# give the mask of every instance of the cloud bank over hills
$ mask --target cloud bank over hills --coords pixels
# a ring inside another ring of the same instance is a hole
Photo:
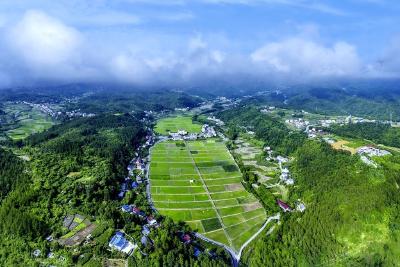
[[[273,38],[260,38],[254,41],[249,40],[253,35],[246,36],[247,31],[242,29],[239,36],[234,37],[223,30],[236,31],[226,24],[229,20],[219,22],[225,26],[217,30],[209,28],[197,30],[195,25],[185,28],[184,24],[189,20],[194,24],[205,25],[208,21],[197,19],[193,11],[189,10],[185,1],[178,1],[170,5],[185,6],[184,10],[168,10],[140,16],[131,12],[108,9],[107,13],[104,6],[89,16],[77,16],[75,20],[65,18],[59,10],[50,8],[34,9],[21,7],[19,11],[10,16],[0,15],[0,87],[25,85],[40,82],[112,82],[153,85],[161,83],[175,85],[196,83],[201,80],[249,76],[262,80],[276,79],[295,81],[312,81],[316,79],[357,78],[400,78],[400,35],[393,34],[388,45],[383,46],[381,51],[374,51],[376,57],[366,57],[360,54],[357,44],[338,38],[324,38],[317,24],[313,23],[300,25],[296,25],[290,34],[272,34]],[[226,7],[261,4],[262,1],[204,1],[210,4]],[[328,12],[333,16],[345,16],[340,11]],[[327,13],[327,8],[318,8],[318,13]],[[150,4],[158,6],[162,4],[156,1]],[[132,5],[139,1],[127,1]],[[245,19],[239,25],[248,24]],[[179,31],[171,31],[175,26]],[[271,1],[274,5],[280,1]],[[294,6],[291,1],[287,5]]]

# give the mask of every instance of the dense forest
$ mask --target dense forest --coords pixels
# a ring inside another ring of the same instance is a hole
[[[400,129],[392,127],[390,124],[374,123],[363,123],[349,124],[341,126],[333,126],[330,130],[334,133],[341,136],[352,138],[358,138],[370,140],[376,143],[387,145],[387,146],[400,147]]]
[[[111,92],[106,90],[97,92],[89,97],[84,97],[78,102],[68,104],[67,109],[78,109],[84,112],[92,113],[111,112],[125,112],[149,110],[155,111],[172,110],[177,107],[184,108],[188,107],[192,108],[196,106],[201,102],[200,98],[189,95],[185,93],[166,90],[148,90],[150,91],[142,90],[138,91],[126,90],[119,90],[117,89]]]
[[[368,97],[352,91],[341,88],[311,88],[311,89],[290,94],[289,93],[286,107],[300,110],[304,110],[315,113],[330,115],[351,115],[384,120],[389,120],[390,113],[392,113],[395,119],[400,118],[400,114],[396,112],[400,106],[400,102],[380,95],[373,97]]]
[[[25,172],[25,167],[23,161],[16,156],[11,152],[0,148],[0,203],[3,198],[6,197],[8,193],[20,185],[26,183],[29,179],[27,174]]]
[[[400,162],[399,157],[391,158],[392,163],[376,170],[359,163],[358,157],[345,152],[333,150],[328,144],[314,141],[307,141],[294,155],[296,159],[291,169],[296,180],[296,185],[290,193],[290,204],[300,198],[308,205],[305,213],[292,213],[284,214],[282,221],[270,236],[262,236],[247,249],[243,262],[251,266],[335,266],[339,265],[348,266],[394,266],[399,262],[400,248],[398,241],[400,234],[400,198],[395,185],[400,182],[400,177],[397,172],[392,169],[395,162]]]
[[[115,196],[118,186],[118,182],[125,174],[126,166],[133,153],[133,149],[139,145],[145,133],[140,122],[129,115],[116,116],[112,115],[103,115],[92,118],[78,119],[54,127],[43,133],[34,135],[25,141],[25,150],[31,159],[28,163],[30,179],[25,178],[25,182],[14,189],[3,202],[0,208],[2,233],[1,253],[8,253],[1,258],[0,265],[11,265],[24,262],[30,258],[26,253],[29,248],[22,246],[12,246],[13,250],[3,250],[12,242],[41,242],[45,236],[52,233],[56,235],[61,234],[60,226],[63,218],[66,214],[78,212],[97,217],[106,221],[113,221],[119,218],[116,214],[115,204],[111,201]],[[18,161],[14,161],[10,169],[21,170]]]

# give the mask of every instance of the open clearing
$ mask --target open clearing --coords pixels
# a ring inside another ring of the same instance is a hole
[[[201,131],[202,125],[192,123],[192,116],[187,116],[179,115],[175,117],[169,117],[161,119],[157,122],[157,124],[155,128],[155,132],[159,134],[166,135],[170,132],[176,132],[179,130],[185,130],[190,133],[198,133]]]
[[[350,144],[350,142],[345,140],[340,140],[332,144],[332,147],[337,150],[345,150],[351,152],[353,154],[355,154],[357,150],[356,149],[356,148],[351,147],[347,144]]]
[[[209,140],[183,142],[167,141],[156,144],[151,151],[150,177],[152,198],[155,206],[161,214],[169,216],[178,221],[185,221],[195,230],[209,238],[227,245],[236,251],[252,236],[258,231],[266,219],[265,211],[256,198],[245,190],[241,183],[242,175],[226,147],[224,143],[217,139],[207,139]]]

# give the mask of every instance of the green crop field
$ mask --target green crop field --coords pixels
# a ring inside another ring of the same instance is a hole
[[[236,251],[252,236],[257,232],[266,220],[266,215],[264,209],[255,197],[246,191],[241,183],[242,175],[226,147],[224,143],[215,138],[206,140],[182,142],[167,141],[156,144],[151,151],[150,177],[152,198],[156,207],[161,214],[169,216],[178,221],[185,221],[195,230],[209,238],[229,246]]]
[[[157,122],[157,124],[155,128],[155,132],[163,135],[167,135],[170,132],[176,132],[179,130],[185,130],[190,133],[198,133],[201,131],[202,125],[198,124],[194,124],[192,121],[192,117],[190,116],[184,116],[178,115],[180,116],[173,117],[169,117],[161,119]]]
[[[46,115],[37,108],[33,108],[25,104],[10,104],[5,106],[5,112],[15,120],[15,126],[11,129],[6,132],[9,137],[14,140],[18,140],[23,139],[34,133],[41,132],[51,127],[54,123],[50,117]]]

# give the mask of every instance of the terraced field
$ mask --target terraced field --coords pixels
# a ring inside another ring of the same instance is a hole
[[[179,130],[185,130],[190,133],[197,133],[201,131],[202,125],[192,123],[192,118],[191,116],[181,115],[177,115],[179,116],[163,118],[159,120],[155,128],[155,132],[163,135],[167,135],[170,132],[176,132]]]
[[[266,219],[265,211],[256,198],[245,190],[241,183],[242,176],[224,143],[216,139],[209,139],[200,141],[178,142],[168,141],[156,144],[152,149],[150,170],[151,190],[152,198],[156,207],[160,213],[171,217],[176,221],[180,220],[185,221],[200,233],[211,239],[230,246],[233,250],[238,251],[245,242],[258,231]]]
[[[34,133],[37,133],[45,130],[51,127],[54,123],[49,116],[46,115],[37,108],[33,108],[25,104],[7,104],[4,109],[8,117],[12,118],[11,121],[15,127],[11,129],[6,131],[6,133],[11,139],[16,140],[20,140],[25,138]]]

